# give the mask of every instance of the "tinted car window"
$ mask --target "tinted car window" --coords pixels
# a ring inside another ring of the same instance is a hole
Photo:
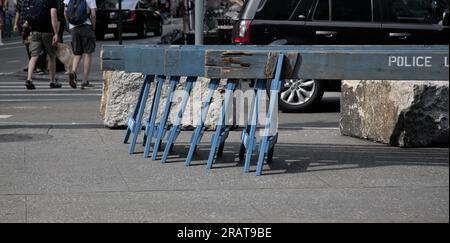
[[[355,21],[368,22],[372,21],[372,0],[332,0],[332,20],[337,21]]]
[[[329,0],[319,0],[316,6],[316,9],[314,13],[313,18],[315,20],[329,20]]]
[[[442,19],[444,9],[448,9],[449,1],[447,0],[384,0],[385,8],[386,13],[385,20],[389,22],[400,23],[425,24],[435,24],[439,23]]]
[[[271,20],[288,20],[291,16],[296,7],[301,0],[278,0],[274,1],[262,0],[255,16],[255,19]]]

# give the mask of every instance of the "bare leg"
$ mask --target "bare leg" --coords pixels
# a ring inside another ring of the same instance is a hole
[[[73,57],[71,69],[69,71],[69,84],[72,88],[76,88],[77,86],[77,75],[76,75],[81,58],[81,55],[76,55]]]
[[[55,56],[51,56],[47,55],[48,65],[50,80],[52,82],[56,81],[55,80],[56,66],[56,61]]]
[[[73,59],[72,70],[70,70],[74,73],[77,73],[78,67],[81,60],[81,55],[75,55]]]
[[[84,82],[88,81],[88,78],[90,71],[92,60],[92,54],[83,54],[84,58],[84,63],[83,78],[83,82]]]
[[[36,57],[31,57],[28,64],[28,73],[27,80],[33,81],[32,80],[32,75],[36,65],[37,61],[39,57],[40,56],[34,56]]]

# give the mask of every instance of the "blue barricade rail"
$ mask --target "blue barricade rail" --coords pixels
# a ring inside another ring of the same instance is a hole
[[[150,115],[146,120],[146,127],[143,140],[145,159],[149,156],[153,139],[152,160],[156,160],[158,152],[167,133],[167,141],[160,161],[165,162],[181,130],[181,121],[194,85],[199,77],[210,78],[208,95],[202,104],[201,119],[194,131],[185,165],[189,166],[205,131],[205,121],[214,92],[219,86],[220,79],[228,79],[219,120],[212,138],[210,154],[206,168],[211,169],[216,156],[222,156],[225,142],[228,136],[230,127],[226,125],[227,113],[233,100],[233,93],[241,79],[256,80],[254,90],[255,94],[249,114],[248,125],[243,129],[241,149],[238,156],[244,163],[244,171],[249,173],[253,152],[259,147],[256,174],[261,176],[264,160],[271,164],[278,137],[273,119],[277,116],[277,99],[270,99],[264,130],[257,147],[256,135],[258,114],[262,95],[266,90],[266,80],[271,80],[270,97],[278,97],[282,80],[298,78],[309,79],[349,80],[448,80],[448,46],[435,45],[427,46],[259,46],[170,46],[148,45],[133,45],[129,46],[103,46],[102,55],[102,70],[118,70],[130,72],[139,72],[145,74],[145,80],[134,110],[130,117],[124,143],[130,140],[129,154],[134,153],[138,137],[142,129],[142,120],[152,81],[156,82]],[[179,84],[181,76],[186,76],[185,92],[177,111],[174,123],[170,128],[167,123],[174,91]],[[165,107],[159,107],[163,85],[169,79],[168,94]],[[163,109],[163,115],[157,124],[156,117],[159,109]]]

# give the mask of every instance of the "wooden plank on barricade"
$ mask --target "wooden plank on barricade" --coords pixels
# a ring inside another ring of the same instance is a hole
[[[203,76],[205,63],[204,58],[204,52],[203,48],[196,48],[192,46],[187,47],[174,47],[167,50],[166,57],[166,63],[164,71],[165,71],[166,75],[181,76]]]
[[[199,46],[162,46],[136,45],[131,48],[120,46],[103,46],[102,62],[104,70],[131,70],[144,73],[154,73],[167,75],[192,76],[204,76],[208,78],[243,78],[248,79],[273,78],[273,57],[269,53],[290,53],[298,58],[287,57],[292,66],[292,76],[282,75],[283,78],[327,79],[332,80],[357,79],[368,80],[448,80],[448,46],[440,45],[420,46],[416,45],[398,46],[362,46],[358,45],[350,46]]]
[[[349,48],[345,46],[306,48],[298,47],[296,63],[291,76],[282,75],[282,78],[297,78],[338,80],[351,79],[374,80],[448,80],[448,47],[443,46],[425,47],[406,47],[398,46],[394,49],[381,46],[376,48],[362,46]],[[229,51],[205,50],[205,76],[209,78],[246,78],[250,79],[273,78],[273,56],[269,53],[288,52],[292,54],[294,50],[286,47],[282,51],[273,46],[273,51],[259,51],[250,49],[246,51]]]
[[[113,46],[108,46],[104,45],[102,49],[101,54],[101,69],[104,70],[121,70],[121,71],[125,70],[125,65],[124,54],[123,52],[124,46],[115,45]]]

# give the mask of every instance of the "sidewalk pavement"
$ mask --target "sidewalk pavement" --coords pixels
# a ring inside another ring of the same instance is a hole
[[[168,163],[164,164],[143,158],[141,146],[137,146],[137,154],[127,155],[128,146],[121,143],[125,131],[106,129],[100,126],[57,126],[43,125],[39,126],[1,125],[0,133],[0,222],[235,222],[449,222],[449,184],[448,149],[399,149],[341,136],[337,129],[311,129],[281,130],[273,164],[270,168],[265,164],[263,176],[257,178],[253,172],[245,175],[235,161],[239,149],[240,131],[233,131],[227,141],[223,159],[218,160],[214,169],[207,173],[206,164],[211,133],[207,133],[193,166],[187,168],[183,165],[191,132],[182,132]]]

